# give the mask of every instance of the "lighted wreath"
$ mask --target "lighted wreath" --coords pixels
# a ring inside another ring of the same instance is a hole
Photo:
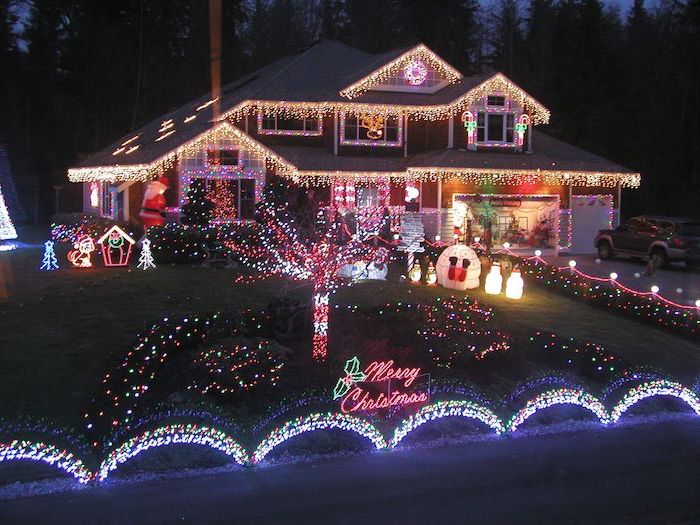
[[[425,64],[419,60],[412,60],[404,69],[404,78],[407,83],[414,86],[420,85],[424,83],[428,74],[428,70]]]

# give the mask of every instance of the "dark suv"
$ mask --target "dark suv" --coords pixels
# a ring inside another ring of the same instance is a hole
[[[596,236],[595,243],[599,258],[604,259],[610,259],[619,254],[635,257],[656,257],[662,267],[672,261],[684,261],[688,267],[697,268],[700,264],[700,220],[684,218],[656,216],[640,216],[632,218],[623,225],[614,230],[600,230]]]

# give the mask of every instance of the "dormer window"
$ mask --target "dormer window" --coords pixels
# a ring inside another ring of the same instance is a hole
[[[506,100],[504,96],[488,96],[487,99],[487,106],[492,107],[505,107],[506,105]]]
[[[275,115],[264,115],[258,112],[258,133],[262,135],[308,136],[318,136],[322,135],[322,118],[317,117],[294,118]]]
[[[514,114],[502,112],[479,112],[477,118],[477,143],[496,146],[501,145],[505,146],[514,145]]]
[[[350,114],[341,113],[340,122],[340,145],[352,145],[386,147],[402,147],[403,133],[400,115]]]

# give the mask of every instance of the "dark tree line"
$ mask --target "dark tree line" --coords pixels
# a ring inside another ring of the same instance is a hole
[[[700,0],[663,0],[653,9],[636,0],[627,12],[620,12],[597,0],[499,0],[488,6],[462,0],[223,0],[223,81],[229,81],[323,37],[338,39],[375,54],[422,41],[467,74],[493,68],[504,72],[552,110],[552,122],[545,131],[643,173],[643,188],[626,196],[626,213],[653,212],[696,214],[700,187]],[[43,217],[52,212],[54,184],[65,184],[65,168],[146,121],[209,90],[208,0],[0,0],[0,140],[8,145],[20,189],[41,194]]]

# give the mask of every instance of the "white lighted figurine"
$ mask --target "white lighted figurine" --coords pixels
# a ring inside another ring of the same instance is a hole
[[[497,295],[501,293],[503,279],[502,278],[500,265],[498,262],[494,262],[490,270],[489,274],[487,274],[485,282],[485,292],[488,294]]]
[[[446,288],[459,290],[474,289],[479,286],[479,279],[481,271],[481,263],[475,251],[468,246],[456,244],[448,247],[441,253],[436,264],[437,282]]]
[[[507,298],[514,299],[520,299],[523,294],[524,282],[521,275],[520,270],[516,267],[512,272],[508,279],[506,283],[506,287],[505,294]]]

